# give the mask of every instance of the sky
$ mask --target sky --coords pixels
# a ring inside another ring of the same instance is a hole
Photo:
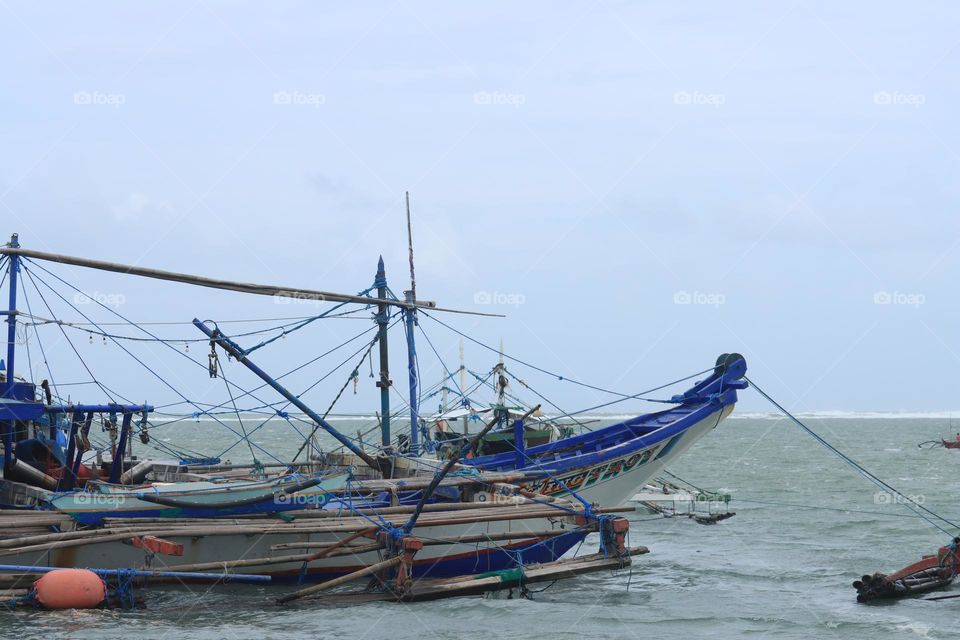
[[[238,280],[353,293],[370,286],[380,254],[397,295],[409,285],[403,193],[411,193],[418,297],[448,308],[503,314],[505,318],[435,314],[459,330],[557,375],[632,394],[707,368],[721,352],[743,353],[753,380],[793,411],[960,411],[954,378],[960,364],[956,283],[960,268],[958,68],[960,7],[950,2],[707,2],[351,3],[290,2],[38,3],[3,0],[0,4],[3,116],[0,120],[0,233],[17,233],[26,248]],[[76,354],[114,390],[159,404],[184,396],[222,402],[225,388],[175,348],[145,342],[129,348],[155,375],[114,344],[49,325],[29,330],[33,358],[17,372],[45,377],[39,344],[60,383],[89,379]],[[197,338],[189,319],[279,318],[314,314],[328,307],[200,289],[48,264],[55,273],[130,320],[177,323],[150,329],[162,338]],[[257,352],[271,372],[286,371],[373,325],[365,311],[357,320],[320,321]],[[608,402],[613,397],[511,363],[512,372],[566,411]],[[433,345],[418,342],[422,380],[435,385],[444,373],[431,349],[457,367],[459,337],[426,317],[420,323]],[[339,410],[373,411],[377,392],[365,370],[355,395],[346,392]],[[350,364],[310,390],[310,403],[324,409],[343,384]],[[399,393],[406,395],[404,334],[391,334],[391,369]],[[33,314],[81,321],[78,311],[48,291],[50,310],[33,294]],[[339,351],[290,382],[299,393],[353,351]],[[489,371],[497,355],[468,342],[468,366]],[[78,384],[70,399],[101,402],[100,390]],[[743,411],[768,409],[754,392],[742,393]],[[106,321],[112,314],[88,301],[79,311]],[[229,377],[249,389],[254,379],[234,364]],[[205,345],[194,342],[190,354],[205,364]],[[648,405],[625,403],[610,410],[641,411]]]

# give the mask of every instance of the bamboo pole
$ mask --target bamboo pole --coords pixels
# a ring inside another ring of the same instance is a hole
[[[296,600],[321,591],[336,587],[351,581],[400,564],[402,557],[398,555],[394,557],[353,572],[340,577],[287,594],[278,598],[276,603],[280,604]]]
[[[232,568],[275,565],[279,564],[312,562],[317,554],[298,554],[294,555],[276,556],[262,558],[248,558],[236,560],[218,561],[190,564],[172,565],[165,568],[174,571],[185,571],[189,572],[211,570],[220,570],[225,571]],[[383,549],[383,545],[377,542],[359,546],[347,546],[336,549],[328,548],[325,557],[337,557],[347,555],[356,555],[376,551]]]
[[[577,532],[577,529],[559,529],[546,531],[522,531],[465,535],[422,539],[424,546],[434,546],[444,544],[454,544],[521,539],[540,539],[560,536]],[[271,550],[304,549],[317,548],[318,544],[307,542],[299,542],[295,543],[283,543],[270,546]],[[360,547],[347,547],[351,549],[360,549]]]

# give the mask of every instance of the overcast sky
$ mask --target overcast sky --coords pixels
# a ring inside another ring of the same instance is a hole
[[[38,3],[3,1],[0,5],[3,116],[0,120],[0,227],[31,248],[234,279],[351,292],[369,287],[381,252],[395,292],[408,285],[402,193],[411,191],[419,296],[446,307],[507,314],[505,319],[443,316],[459,329],[564,376],[631,393],[704,369],[722,352],[742,352],[757,382],[794,410],[960,411],[955,377],[960,365],[957,284],[960,267],[958,74],[960,8],[951,2],[477,3]],[[314,313],[317,308],[53,266],[52,271],[139,321],[281,317]],[[119,350],[70,333],[90,367],[132,398],[161,402],[174,397]],[[258,353],[273,372],[284,371],[370,325],[339,320],[306,330]],[[189,395],[213,398],[224,389],[169,349],[141,347],[141,357]],[[609,398],[518,367],[515,372],[564,409],[588,406]],[[48,340],[51,365],[62,382],[86,377],[56,326],[32,335]],[[457,336],[425,319],[422,325],[450,366],[457,366]],[[377,409],[375,390],[365,371],[357,397],[348,393],[341,409]],[[316,388],[310,400],[323,410],[346,378],[337,373]],[[395,381],[405,395],[402,332],[391,343]],[[427,345],[420,343],[422,375],[432,385],[442,374]],[[495,356],[468,345],[469,366],[489,370]],[[192,326],[155,327],[157,335],[196,337]],[[103,400],[95,390],[76,388],[72,399]],[[763,400],[746,393],[742,408],[764,410]],[[325,371],[319,366],[297,382],[302,389]],[[251,378],[235,366],[229,374],[248,387]],[[205,363],[202,344],[190,351]],[[34,295],[35,315],[47,313]]]

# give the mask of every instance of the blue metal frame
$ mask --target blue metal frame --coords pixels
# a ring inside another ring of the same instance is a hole
[[[8,312],[6,321],[8,325],[7,338],[6,377],[3,398],[12,398],[15,384],[14,377],[16,332],[17,291],[20,257],[13,253],[9,258],[8,270],[10,275]],[[8,469],[13,464],[13,437],[16,421],[10,418],[3,433],[4,451],[4,469]],[[9,246],[13,248],[19,248],[18,234],[13,234]]]
[[[409,397],[410,413],[410,453],[418,455],[420,451],[419,436],[418,389],[417,360],[415,342],[416,310],[413,306],[403,309],[408,351]],[[414,302],[413,292],[409,290],[406,294],[406,302]]]

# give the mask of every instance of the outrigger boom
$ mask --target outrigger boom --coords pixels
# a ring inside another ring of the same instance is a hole
[[[405,308],[423,308],[446,312],[495,317],[503,317],[502,314],[497,314],[441,308],[432,301],[412,301],[388,299],[381,301],[363,296],[337,293],[317,290],[239,282],[123,264],[25,249],[21,248],[17,246],[0,246],[0,255],[17,256],[137,276],[183,283],[192,285],[251,294],[298,299],[334,302],[369,304],[378,303]]]

